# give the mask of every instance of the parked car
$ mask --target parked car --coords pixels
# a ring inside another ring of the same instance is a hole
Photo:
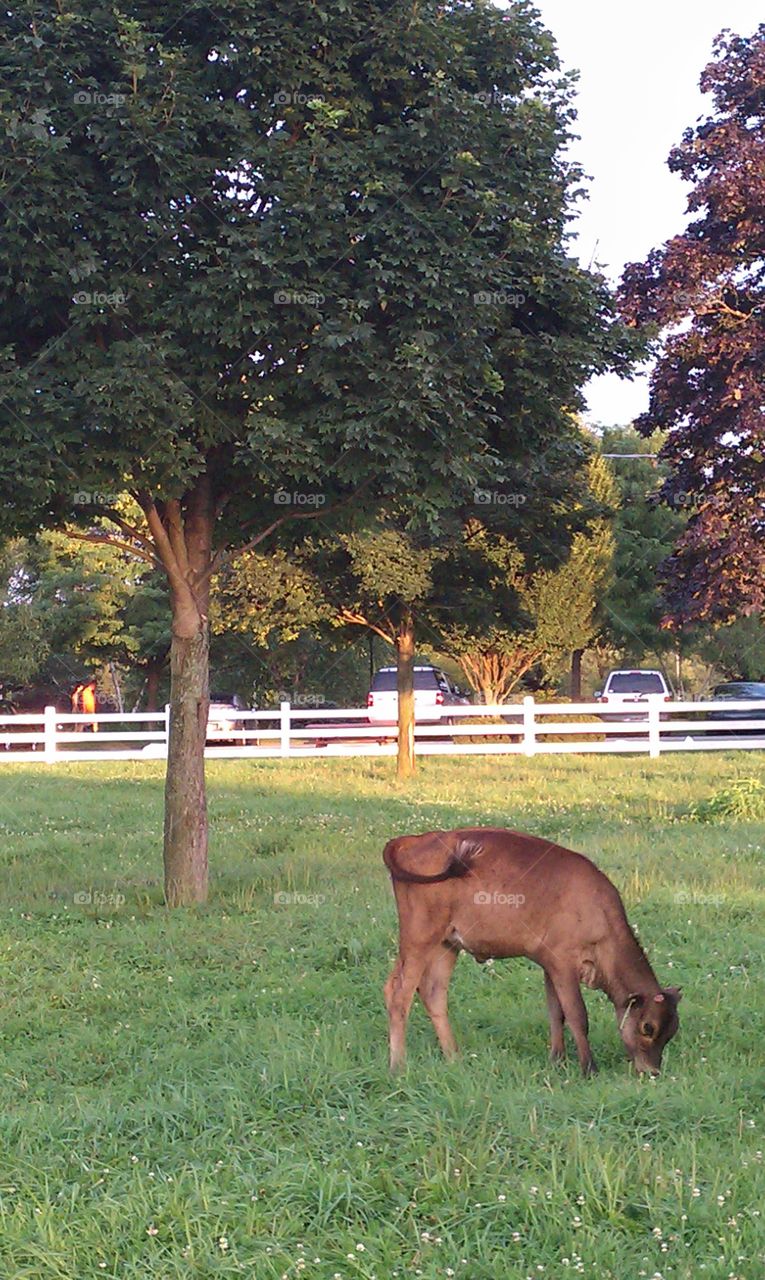
[[[236,716],[236,712],[246,710],[244,704],[239,695],[211,694],[208,718],[208,745],[247,745],[247,740],[243,735],[247,727],[252,727],[252,722],[246,722]]]
[[[649,704],[653,702],[668,702],[672,700],[672,693],[665,677],[661,671],[649,669],[623,669],[610,672],[602,690],[595,694],[595,701],[613,708],[613,713],[598,714],[605,721],[642,721],[648,718],[647,711],[643,714],[633,714],[631,710],[636,704]]]
[[[765,682],[755,682],[742,681],[738,682],[727,682],[716,686],[712,691],[710,700],[723,703],[734,701],[765,701]],[[739,710],[722,707],[708,712],[705,717],[715,721],[758,720],[765,721],[765,707],[749,710]],[[765,723],[761,729],[742,730],[741,733],[765,734]]]
[[[416,665],[414,669],[415,720],[421,723],[449,722],[448,708],[457,705],[470,705],[470,698],[451,682],[442,670],[431,665]],[[371,724],[396,725],[398,716],[397,667],[382,667],[374,676],[367,699],[368,719]]]

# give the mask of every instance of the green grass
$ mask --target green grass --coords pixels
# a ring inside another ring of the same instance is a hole
[[[213,871],[210,904],[200,912],[164,912],[160,884],[161,768],[153,763],[0,770],[2,1003],[0,1266],[1,1280],[152,1280],[409,1277],[502,1280],[574,1277],[759,1280],[765,1271],[763,984],[765,821],[688,821],[689,808],[760,768],[753,753],[637,758],[455,759],[424,762],[414,788],[397,789],[387,761],[217,762],[209,768]],[[599,1077],[582,1081],[573,1054],[565,1068],[549,1067],[542,974],[523,961],[480,967],[463,956],[452,985],[452,1020],[464,1054],[456,1065],[443,1063],[421,1007],[410,1021],[408,1070],[395,1081],[386,1072],[386,1022],[380,992],[396,946],[395,910],[379,851],[392,834],[464,823],[502,823],[551,837],[590,854],[617,883],[662,982],[683,985],[682,1027],[657,1081],[637,1079],[628,1066],[606,998],[588,992]],[[300,894],[304,900],[276,906],[275,893]]]

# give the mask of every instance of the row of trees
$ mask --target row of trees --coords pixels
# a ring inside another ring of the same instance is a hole
[[[364,699],[371,668],[394,660],[401,615],[410,612],[418,651],[447,663],[480,703],[500,703],[530,689],[582,696],[582,659],[588,655],[584,695],[614,664],[661,664],[684,692],[679,664],[698,681],[707,676],[755,678],[765,670],[765,654],[755,619],[724,626],[667,627],[658,571],[686,527],[687,515],[656,502],[667,468],[654,460],[660,441],[644,443],[634,430],[613,430],[588,443],[598,445],[586,465],[575,530],[564,550],[546,546],[544,558],[522,553],[503,516],[481,502],[451,537],[415,545],[400,527],[380,522],[326,540],[312,533],[290,549],[247,551],[213,579],[211,598],[211,662],[217,693],[235,692],[262,708],[285,696],[317,704],[356,705]],[[7,694],[31,683],[48,691],[58,687],[61,702],[86,669],[99,669],[103,685],[122,706],[155,709],[166,700],[171,637],[166,586],[161,576],[121,549],[47,532],[34,541],[17,539],[6,544],[0,580],[4,607],[0,613],[0,680]]]

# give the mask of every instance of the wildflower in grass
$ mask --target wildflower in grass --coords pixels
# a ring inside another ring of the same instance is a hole
[[[517,1231],[512,1231],[512,1238],[513,1242],[518,1243],[521,1241],[521,1233]]]
[[[225,1253],[229,1248],[229,1244],[228,1240],[225,1236],[221,1236],[218,1241],[218,1245],[220,1250]]]
[[[357,1252],[365,1252],[365,1245],[362,1243],[357,1243],[355,1247]]]
[[[147,1234],[151,1236],[156,1236],[158,1233],[158,1229],[153,1223],[148,1226],[147,1230]]]
[[[499,1194],[497,1198],[499,1202],[505,1202],[506,1200],[506,1195],[504,1194]]]

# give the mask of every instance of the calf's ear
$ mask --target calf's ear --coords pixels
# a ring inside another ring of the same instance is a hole
[[[663,989],[663,994],[673,1000],[675,1004],[678,1004],[682,998],[682,989],[678,987],[669,987]]]

